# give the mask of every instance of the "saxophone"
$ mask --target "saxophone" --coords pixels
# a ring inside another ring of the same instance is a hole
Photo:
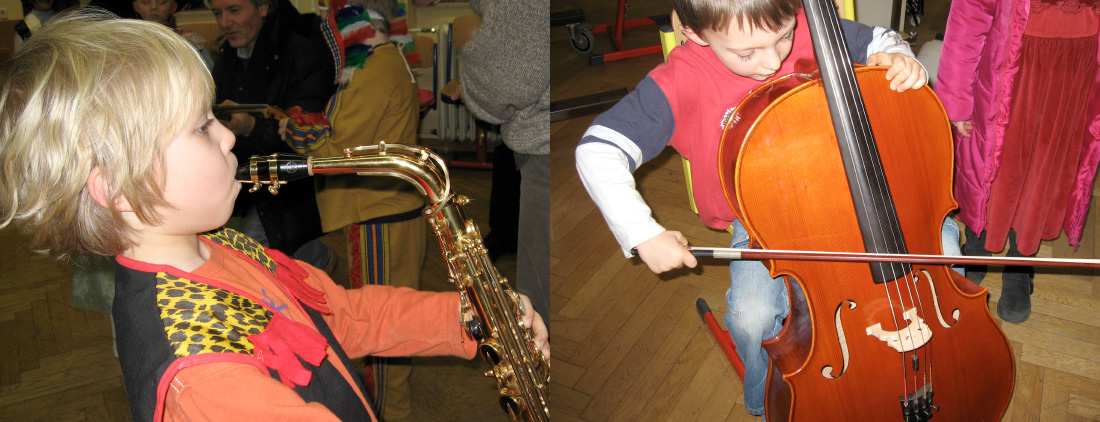
[[[529,327],[524,327],[522,323],[524,312],[519,296],[491,263],[476,224],[465,216],[462,207],[469,198],[454,195],[451,189],[448,169],[438,155],[425,148],[381,142],[377,145],[345,149],[343,157],[315,158],[293,154],[279,154],[251,157],[248,164],[238,167],[236,179],[241,182],[254,184],[249,192],[255,192],[265,185],[272,194],[277,194],[280,186],[290,181],[320,174],[335,174],[382,175],[396,177],[411,183],[427,198],[429,204],[422,212],[438,239],[449,273],[449,281],[459,290],[464,326],[468,334],[478,342],[479,354],[493,367],[485,375],[496,379],[499,387],[500,403],[514,421],[549,422],[549,362],[538,350]]]

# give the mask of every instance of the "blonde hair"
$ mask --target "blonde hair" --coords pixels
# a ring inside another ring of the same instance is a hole
[[[153,225],[161,222],[156,207],[169,206],[164,197],[163,153],[169,142],[198,114],[211,107],[214,96],[213,81],[196,49],[169,28],[154,22],[120,19],[102,10],[86,8],[58,16],[17,50],[0,78],[0,228],[15,222],[29,239],[31,248],[62,258],[71,254],[118,254],[132,245],[133,228],[125,221],[115,203],[125,197],[140,222]],[[104,208],[93,199],[86,185],[91,171],[99,167],[108,206]]]
[[[775,32],[796,17],[797,11],[802,8],[802,1],[798,0],[673,0],[673,6],[682,24],[698,33],[708,29],[717,32],[725,32],[734,20],[749,24],[751,28],[759,28]]]

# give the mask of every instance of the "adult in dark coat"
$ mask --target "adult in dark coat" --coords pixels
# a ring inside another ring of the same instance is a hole
[[[335,69],[327,48],[299,35],[289,27],[297,20],[298,13],[286,0],[212,0],[210,4],[219,25],[228,38],[221,49],[213,70],[218,103],[266,104],[285,109],[298,106],[309,112],[321,112],[335,91]],[[265,233],[269,246],[324,269],[328,263],[331,250],[316,240],[322,233],[312,183],[291,183],[281,187],[278,196],[265,191],[239,194],[235,215],[245,215],[246,231],[262,242]],[[233,151],[241,164],[253,156],[292,151],[278,134],[278,120],[264,118],[258,114],[234,113],[226,124],[238,137]],[[263,229],[260,233],[249,229],[258,217]],[[246,215],[254,208],[256,215]]]

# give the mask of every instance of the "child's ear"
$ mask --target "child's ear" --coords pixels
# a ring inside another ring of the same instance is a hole
[[[107,196],[105,188],[106,182],[98,165],[90,171],[86,184],[87,189],[93,200],[102,207],[109,209]],[[132,208],[127,199],[123,196],[119,196],[115,201],[116,208],[121,212],[133,212]]]
[[[680,25],[680,31],[690,40],[701,46],[707,46],[710,44],[704,40],[701,36],[689,27],[684,25]]]

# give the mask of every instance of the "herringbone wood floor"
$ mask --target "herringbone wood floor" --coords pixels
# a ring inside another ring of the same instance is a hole
[[[724,262],[702,262],[699,269],[655,276],[636,259],[624,259],[597,209],[590,201],[574,170],[573,148],[594,117],[589,116],[552,123],[555,197],[561,205],[555,210],[554,229],[560,263],[554,272],[562,305],[552,319],[554,421],[754,421],[741,404],[741,383],[694,309],[695,298],[702,297],[709,303],[720,322],[725,311],[724,292],[730,282]],[[1031,319],[1020,325],[1001,323],[1014,350],[1018,377],[1006,421],[1100,421],[1100,280],[1092,271],[1046,270],[1037,275]],[[587,67],[587,59],[571,49],[566,28],[551,28],[552,100],[559,100],[620,88],[632,89],[662,59],[657,55]],[[680,161],[670,150],[642,167],[635,175],[641,194],[653,209],[656,219],[670,229],[682,231],[695,246],[727,246],[729,235],[704,228],[688,207]],[[1100,227],[1095,202],[1081,247],[1074,252],[1063,238],[1043,243],[1039,256],[1100,258]],[[590,25],[614,20],[614,2],[591,3],[574,0],[553,0],[552,11],[584,9]],[[917,29],[917,43],[927,41],[943,30],[948,2],[925,2],[925,20]],[[670,6],[664,1],[631,1],[630,18],[666,13]],[[628,48],[653,44],[652,27],[627,29]],[[992,313],[1000,293],[1000,273],[992,270],[982,285],[990,290]],[[597,36],[597,52],[611,51],[606,34]]]
[[[722,263],[704,262],[700,269],[656,277],[637,261],[623,259],[606,226],[575,175],[571,151],[592,118],[584,117],[552,124],[555,251],[550,322],[553,348],[552,409],[555,421],[690,421],[753,420],[740,405],[740,382],[694,311],[695,297],[705,298],[721,319],[728,276]],[[0,420],[130,420],[117,362],[111,353],[108,316],[70,307],[70,266],[27,253],[19,236],[9,229],[0,230]],[[1032,318],[1022,325],[1002,324],[1014,347],[1018,373],[1013,400],[1005,421],[1100,421],[1100,282],[1088,271],[1047,271],[1037,276]],[[413,421],[460,421],[505,420],[496,407],[493,384],[481,378],[484,363],[451,359],[416,359]],[[634,85],[661,59],[652,55],[589,68],[585,57],[571,50],[565,28],[552,28],[552,97],[557,100]],[[667,153],[645,165],[637,175],[640,189],[662,223],[686,234],[694,245],[723,246],[729,239],[722,233],[704,229],[687,207],[679,159]],[[456,190],[477,199],[466,210],[486,231],[489,173],[456,169]],[[1097,213],[1093,209],[1081,249],[1071,251],[1062,239],[1044,243],[1040,256],[1097,257],[1100,253]],[[553,0],[552,10],[585,9],[590,24],[612,21],[614,1],[595,5],[577,0]],[[437,250],[430,240],[424,279],[424,289],[446,290]],[[944,27],[934,11],[947,6],[928,2],[926,20],[918,30],[918,41],[926,41]],[[629,17],[667,13],[668,4],[651,0],[634,0]],[[629,47],[657,43],[646,28],[627,30]],[[994,299],[999,295],[1000,278],[993,271],[984,284]],[[607,38],[599,38],[596,51],[609,51]],[[498,265],[506,275],[515,262],[506,259]]]
[[[72,265],[28,252],[21,237],[11,228],[0,229],[0,421],[127,421],[131,419],[118,361],[113,354],[109,316],[72,307]],[[490,368],[483,361],[442,358],[413,358],[413,411],[409,421],[452,422],[505,421],[509,418],[497,405],[496,383],[481,374]],[[483,234],[488,232],[488,202],[492,173],[484,170],[452,169],[452,178],[456,192],[475,199],[465,207],[468,216],[477,222]],[[446,271],[436,240],[429,238],[425,266],[422,272],[422,290],[449,291],[453,289],[446,281]],[[515,255],[506,255],[497,262],[498,269],[507,277],[515,279]],[[336,235],[322,238],[344,256],[344,246]],[[346,261],[341,261],[340,275],[346,271]],[[347,283],[345,275],[336,281]]]

